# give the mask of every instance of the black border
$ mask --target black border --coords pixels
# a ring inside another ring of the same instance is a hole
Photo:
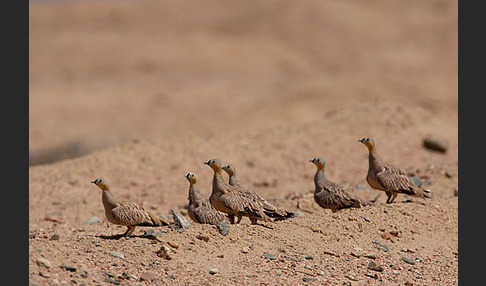
[[[4,266],[4,274],[2,279],[7,280],[2,284],[19,285],[29,285],[28,265],[29,253],[29,206],[28,202],[29,196],[29,157],[29,124],[29,39],[29,1],[8,1],[3,9],[2,22],[3,31],[1,44],[3,59],[2,64],[3,74],[2,87],[3,111],[1,116],[2,120],[2,141],[3,159],[2,194],[1,198],[2,202],[1,212],[2,220],[2,238]]]

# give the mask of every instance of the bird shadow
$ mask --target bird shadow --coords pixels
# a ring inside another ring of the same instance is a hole
[[[125,239],[132,238],[140,238],[152,240],[157,240],[159,239],[155,236],[151,235],[140,234],[142,235],[130,235],[119,234],[115,235],[95,235],[95,237],[107,240],[118,240],[122,238],[127,238]]]

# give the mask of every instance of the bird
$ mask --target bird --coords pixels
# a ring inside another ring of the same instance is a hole
[[[432,194],[431,190],[421,188],[416,186],[413,181],[409,178],[404,170],[398,168],[387,162],[383,161],[376,151],[376,146],[375,142],[372,138],[364,137],[358,140],[358,141],[366,146],[369,152],[369,167],[366,179],[369,185],[373,188],[385,192],[388,197],[386,203],[393,203],[399,193],[422,198],[431,198]]]
[[[331,209],[333,213],[346,208],[360,208],[372,204],[377,199],[368,202],[361,200],[345,190],[343,186],[328,180],[325,175],[325,169],[326,161],[319,157],[316,157],[308,161],[315,165],[317,169],[314,179],[315,186],[314,199],[318,205],[325,209]]]
[[[261,196],[254,192],[248,192],[245,187],[240,184],[236,176],[235,169],[232,165],[228,164],[221,167],[229,176],[228,183],[230,185],[238,188],[244,196],[245,195],[255,197],[262,205],[264,209],[265,214],[277,220],[280,220],[288,218],[294,217],[295,214],[286,210],[277,208],[261,197]]]
[[[119,236],[126,237],[132,234],[136,227],[137,226],[155,227],[160,226],[166,226],[170,224],[166,219],[157,216],[135,203],[131,202],[120,202],[114,198],[113,194],[111,193],[109,185],[106,179],[102,178],[98,178],[90,182],[98,186],[102,191],[102,200],[107,220],[113,224],[127,226],[127,231]]]
[[[236,223],[240,222],[243,216],[248,216],[252,224],[257,224],[258,220],[269,222],[273,220],[265,213],[263,205],[254,192],[244,191],[240,190],[237,186],[232,186],[225,182],[223,176],[223,172],[221,162],[217,159],[212,159],[204,162],[204,163],[212,168],[214,172],[212,187],[212,192],[210,198],[211,204],[218,210],[228,214],[231,223],[235,224],[235,216],[239,219]]]
[[[228,183],[232,186],[240,186],[239,181],[238,181],[236,176],[234,167],[231,165],[230,164],[220,167],[228,174],[229,178],[229,179]]]
[[[197,180],[196,174],[190,172],[186,172],[185,176],[188,181],[190,185],[188,198],[189,202],[188,209],[188,214],[191,219],[196,222],[202,224],[210,224],[215,225],[219,222],[224,221],[228,219],[226,214],[219,211],[214,208],[211,204],[209,200],[201,196],[199,190],[196,186]]]

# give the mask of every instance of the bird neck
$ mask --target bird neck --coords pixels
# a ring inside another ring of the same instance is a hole
[[[189,205],[195,205],[200,199],[200,194],[198,188],[195,186],[196,185],[191,183],[190,186],[189,191],[189,195],[188,197],[189,201]]]
[[[322,167],[317,169],[314,179],[316,185],[317,183],[318,185],[319,180],[325,179],[324,170],[324,168]]]
[[[221,173],[219,173],[215,171],[214,174],[213,179],[212,192],[215,193],[224,193],[224,187],[225,183]]]
[[[229,184],[233,186],[236,186],[238,183],[238,181],[235,175],[233,174],[229,176]]]
[[[102,201],[105,208],[106,209],[112,209],[118,205],[118,204],[116,200],[113,196],[110,190],[107,189],[102,191]]]

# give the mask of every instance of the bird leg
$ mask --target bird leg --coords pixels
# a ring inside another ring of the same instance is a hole
[[[235,224],[235,216],[230,214],[228,214],[228,218],[229,218],[231,224]]]
[[[394,192],[393,194],[392,192],[392,197],[390,203],[393,203],[398,194]]]
[[[242,216],[240,215],[238,215],[238,219],[236,223],[237,224],[239,224],[241,221],[242,220]]]
[[[386,192],[387,198],[386,204],[387,202],[387,204],[391,203],[392,193],[393,192],[387,192],[389,191]]]
[[[131,235],[135,229],[135,226],[127,226],[127,231],[121,235],[125,237]]]

